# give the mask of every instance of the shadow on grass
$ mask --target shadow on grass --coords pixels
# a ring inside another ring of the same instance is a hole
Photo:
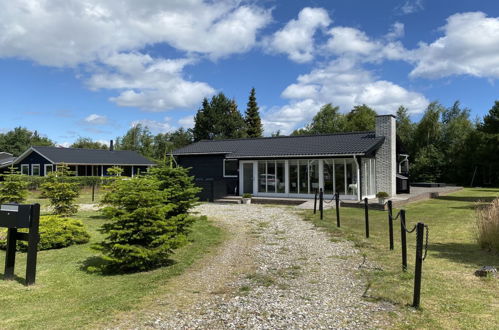
[[[26,285],[26,279],[17,275],[14,274],[14,277],[10,280],[15,281],[23,285]],[[0,279],[3,280],[4,280],[4,273],[0,273]]]
[[[499,265],[499,254],[482,250],[477,244],[469,243],[430,243],[428,250],[432,252],[431,257],[447,259],[453,262],[477,266],[477,268],[486,265],[492,265],[494,266]]]
[[[484,203],[488,203],[492,202],[495,198],[496,197],[486,196],[475,197],[465,196],[453,196],[447,195],[449,196],[440,196],[434,199],[441,200],[454,201],[465,202],[478,203],[482,202]]]
[[[142,272],[143,271],[125,271],[112,268],[110,262],[106,260],[101,256],[93,256],[88,258],[81,263],[80,270],[90,274],[105,276],[112,276],[130,274]],[[165,267],[173,266],[177,262],[175,260],[169,259],[164,261],[161,265],[147,270],[150,271],[158,268]]]

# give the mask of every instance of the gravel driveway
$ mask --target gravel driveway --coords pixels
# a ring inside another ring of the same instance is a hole
[[[252,205],[203,204],[196,208],[197,212],[206,215],[228,230],[231,235],[227,242],[221,246],[217,252],[189,271],[173,280],[171,293],[158,298],[154,307],[141,314],[141,316],[112,327],[131,328],[205,329],[247,328],[256,329],[322,328],[365,329],[388,327],[384,312],[392,309],[389,304],[369,302],[361,298],[367,285],[359,274],[359,265],[364,261],[350,242],[332,242],[326,233],[315,228],[311,223],[303,221],[295,209],[287,207]]]

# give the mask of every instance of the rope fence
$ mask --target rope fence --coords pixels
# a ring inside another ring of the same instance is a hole
[[[403,273],[407,271],[407,235],[416,232],[416,256],[415,265],[414,288],[413,302],[412,306],[416,308],[420,308],[420,299],[423,261],[427,258],[429,239],[429,228],[426,224],[419,222],[410,229],[407,228],[406,215],[406,210],[402,209],[393,217],[393,202],[389,200],[381,206],[386,207],[388,212],[388,222],[389,250],[394,250],[394,239],[393,222],[398,220],[400,221],[402,269]],[[340,206],[342,201],[337,193],[329,200],[324,200],[324,193],[322,188],[315,192],[314,205],[314,215],[317,210],[317,202],[319,202],[320,219],[323,220],[324,214],[324,203],[329,204],[334,201],[336,205],[336,217],[337,227],[340,227]],[[363,202],[364,206],[365,235],[368,240],[370,236],[369,217],[369,203],[368,198],[364,198]]]

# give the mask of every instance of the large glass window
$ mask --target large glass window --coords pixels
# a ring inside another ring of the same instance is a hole
[[[299,189],[298,193],[303,194],[308,194],[308,161],[306,160],[299,160]]]
[[[309,160],[309,193],[312,194],[319,190],[319,161],[317,160]]]
[[[324,178],[324,193],[327,194],[334,194],[334,160],[330,159],[331,160],[324,160],[323,162],[324,174],[323,180]]]
[[[266,166],[266,161],[259,161],[258,164],[258,192],[266,192],[267,181],[266,172],[267,171]]]
[[[342,194],[342,195],[346,193],[345,186],[345,169],[344,160],[337,160],[334,167],[335,173],[335,192]]]
[[[266,174],[267,180],[267,192],[270,193],[275,193],[276,191],[276,176],[275,161],[267,161],[267,176]]]
[[[357,185],[357,178],[356,165],[353,159],[347,159],[346,162],[346,178],[347,190],[347,194],[352,195],[356,195],[357,193],[358,186]]]
[[[236,160],[229,160],[225,159],[224,162],[224,177],[237,177],[238,173],[238,161]]]
[[[278,193],[285,193],[285,161],[276,161],[276,188]]]
[[[289,188],[289,192],[292,193],[298,193],[298,178],[299,174],[298,169],[298,161],[296,160],[289,160]]]

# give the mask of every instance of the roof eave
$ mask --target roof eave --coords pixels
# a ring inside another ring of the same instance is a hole
[[[363,156],[366,154],[362,152],[359,153],[352,153],[320,154],[297,154],[275,155],[253,156],[239,156],[235,155],[232,157],[226,157],[229,159],[255,159],[276,158],[293,158],[316,157],[344,157],[351,156],[349,157],[359,156]]]

